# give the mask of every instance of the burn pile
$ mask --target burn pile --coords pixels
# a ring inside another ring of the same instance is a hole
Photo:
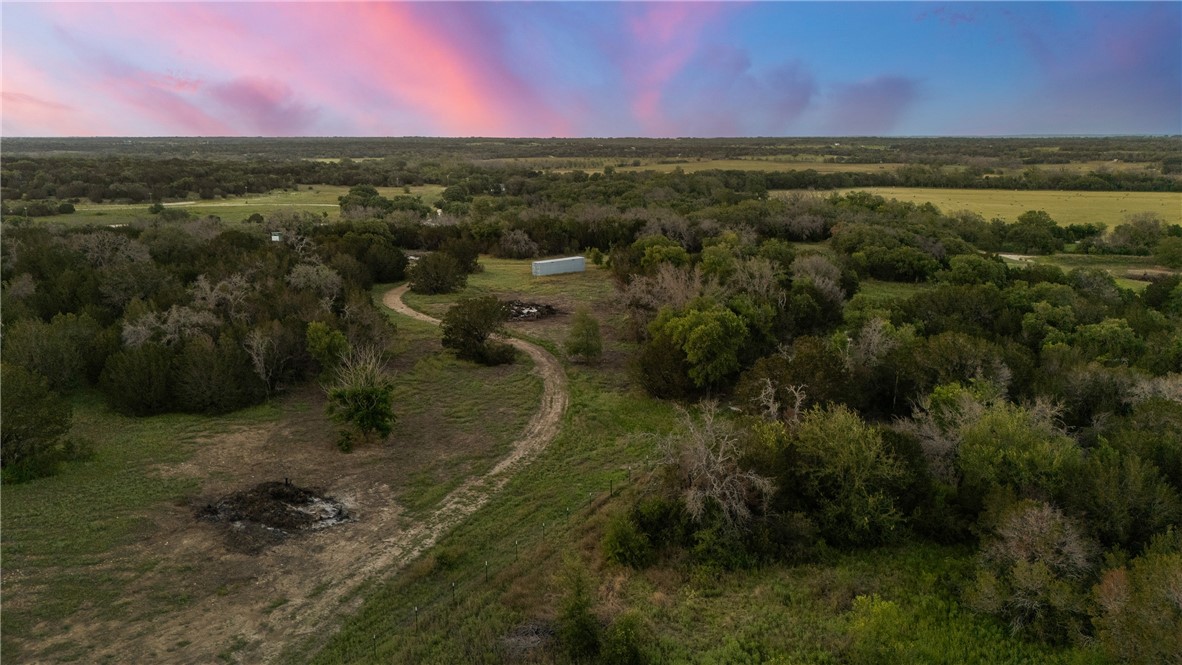
[[[505,301],[505,305],[509,312],[509,321],[519,321],[536,320],[556,315],[558,312],[553,306],[546,304],[526,302],[518,300]]]
[[[231,493],[196,510],[197,519],[226,525],[226,544],[229,549],[250,554],[256,554],[271,545],[304,531],[321,529],[349,521],[348,511],[341,503],[330,497],[322,496],[317,490],[300,487],[285,479],[283,482],[271,481],[262,483],[252,488]]]

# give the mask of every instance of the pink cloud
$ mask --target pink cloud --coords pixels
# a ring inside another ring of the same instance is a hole
[[[719,17],[724,9],[723,5],[715,3],[669,3],[643,4],[643,9],[629,17],[627,23],[632,39],[632,50],[621,63],[632,92],[631,110],[644,129],[652,135],[669,135],[670,126],[664,114],[662,103],[666,86],[684,67],[700,48],[702,33],[711,22]]]
[[[80,107],[70,99],[70,91],[56,88],[44,71],[15,54],[5,53],[0,99],[3,103],[2,130],[3,135],[38,134],[81,136],[100,134],[109,131],[109,125]]]
[[[316,112],[297,100],[288,86],[279,81],[247,78],[241,78],[227,83],[210,86],[210,96],[224,107],[228,115],[239,119],[239,126],[244,125],[249,130],[259,134],[274,135],[299,135],[307,132],[316,120]]]

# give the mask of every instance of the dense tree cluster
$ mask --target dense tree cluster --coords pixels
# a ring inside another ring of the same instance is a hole
[[[66,395],[88,385],[97,386],[116,409],[139,416],[171,410],[221,414],[254,403],[305,379],[325,360],[311,353],[306,340],[309,323],[320,324],[354,343],[379,344],[388,337],[389,324],[377,313],[366,291],[375,280],[392,281],[402,278],[406,261],[385,225],[364,223],[312,227],[309,220],[276,218],[283,242],[268,242],[262,231],[225,230],[215,219],[193,220],[171,224],[147,221],[119,228],[56,230],[35,224],[5,224],[3,245],[3,322],[6,384],[12,367],[12,387],[28,385],[31,396],[38,380],[55,395]],[[5,452],[22,448],[5,440]],[[5,458],[5,466],[30,463]],[[55,446],[30,443],[48,451]]]
[[[641,139],[464,141],[441,139],[325,139],[251,140],[142,139],[133,141],[102,139],[5,139],[6,158],[0,173],[0,202],[8,215],[45,216],[70,213],[79,201],[159,202],[164,200],[205,199],[291,189],[308,184],[406,186],[428,183],[446,185],[441,207],[450,212],[463,212],[469,197],[515,190],[509,180],[536,177],[536,169],[575,168],[614,171],[615,165],[686,163],[702,159],[782,159],[789,168],[796,161],[829,161],[848,164],[907,163],[895,169],[823,173],[807,168],[762,173],[736,172],[765,189],[825,189],[884,186],[1103,191],[1182,191],[1180,147],[1175,140],[1127,138],[1033,140],[899,139],[877,142],[824,141],[791,139],[690,139],[673,142]],[[1055,167],[1056,163],[1129,161],[1153,164],[1153,169],[1116,169],[1099,166],[1083,172]],[[736,177],[717,170],[715,178]],[[409,198],[397,206],[414,207]]]

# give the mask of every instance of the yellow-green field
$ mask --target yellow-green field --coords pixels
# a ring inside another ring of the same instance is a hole
[[[997,217],[1011,222],[1027,210],[1045,210],[1059,225],[1102,223],[1111,228],[1123,222],[1127,215],[1144,212],[1156,213],[1168,224],[1182,223],[1182,193],[1142,192],[1011,191],[1004,190],[881,187],[861,189],[886,198],[919,203],[930,202],[944,212],[950,212],[967,209],[980,214],[987,219]]]
[[[317,213],[327,212],[330,219],[339,217],[338,198],[348,192],[348,186],[322,185],[300,185],[298,190],[288,191],[277,190],[266,194],[252,194],[221,199],[166,202],[163,206],[182,208],[198,216],[215,215],[227,222],[241,222],[255,212],[265,216],[280,209],[289,209]],[[69,224],[104,224],[121,223],[141,217],[147,217],[149,204],[79,204],[74,214],[45,218],[50,221]],[[444,188],[438,185],[424,185],[407,188],[410,195],[420,197],[428,206],[438,199]],[[403,187],[378,187],[378,191],[382,196],[391,197],[409,194]]]
[[[709,170],[744,170],[778,172],[812,170],[822,173],[865,172],[878,172],[894,170],[904,165],[897,163],[855,164],[814,161],[783,161],[776,159],[716,159],[677,163],[650,163],[635,167],[620,167],[620,171],[646,171],[671,172],[679,168],[688,173]]]

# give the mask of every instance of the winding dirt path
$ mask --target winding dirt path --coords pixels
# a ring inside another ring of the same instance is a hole
[[[302,607],[294,608],[283,617],[272,616],[273,623],[290,625],[298,630],[278,641],[270,634],[262,655],[267,662],[273,660],[296,640],[305,639],[323,631],[341,611],[341,599],[365,582],[380,574],[388,574],[401,568],[416,558],[462,521],[477,511],[504,488],[515,472],[543,450],[558,434],[562,417],[568,405],[569,395],[565,374],[559,362],[545,349],[520,339],[506,338],[507,343],[529,355],[544,383],[539,408],[527,425],[521,437],[514,442],[511,452],[484,475],[470,479],[451,492],[431,516],[385,538],[378,550],[360,562],[346,578],[336,581],[333,587]],[[409,288],[404,285],[386,291],[382,304],[403,315],[438,326],[440,321],[407,306],[401,298]],[[317,580],[308,580],[309,588]]]
[[[311,655],[329,638],[340,618],[357,610],[365,599],[360,589],[403,568],[500,492],[516,472],[545,448],[557,435],[569,398],[566,376],[559,362],[543,348],[512,337],[506,341],[530,356],[543,383],[540,406],[506,456],[484,475],[469,479],[444,498],[438,508],[425,519],[410,520],[396,503],[388,485],[355,485],[349,497],[361,516],[358,522],[314,533],[278,545],[255,557],[227,554],[210,540],[207,529],[197,531],[187,510],[179,513],[185,525],[170,532],[172,558],[203,556],[224,566],[241,566],[242,592],[205,594],[193,603],[173,612],[136,622],[102,621],[76,626],[57,639],[101,645],[89,653],[88,658],[130,662],[210,663],[221,659],[233,662],[272,662],[291,656],[293,648],[306,647]],[[402,301],[405,285],[386,292],[383,304],[403,315],[437,325],[440,321],[407,307]],[[141,590],[134,583],[123,595],[133,599]],[[285,427],[278,422],[271,429]],[[249,436],[267,435],[256,431]]]

